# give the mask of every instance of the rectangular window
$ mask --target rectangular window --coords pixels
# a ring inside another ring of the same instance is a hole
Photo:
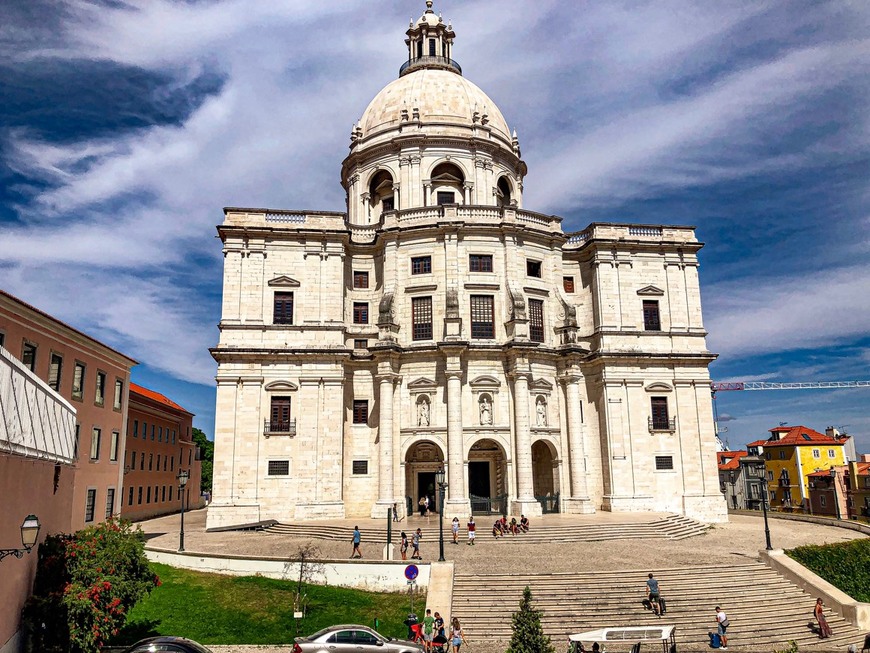
[[[368,340],[366,339],[355,339],[354,342],[354,349],[366,349],[368,346]]]
[[[268,467],[267,476],[289,476],[289,460],[270,460],[268,463]]]
[[[94,522],[94,518],[96,499],[97,489],[87,489],[86,506],[85,523]]]
[[[138,504],[141,505],[143,501],[143,487],[139,485],[138,490]]]
[[[416,297],[412,299],[412,323],[413,321],[412,336],[412,340],[431,340],[433,336],[433,322],[432,297]]]
[[[53,390],[58,391],[60,387],[61,381],[63,357],[55,353],[51,353],[50,362],[48,384]]]
[[[382,211],[389,211],[394,210],[395,206],[394,201],[394,197],[386,197],[382,199]]]
[[[369,305],[365,302],[355,302],[353,305],[353,324],[368,324],[369,320]]]
[[[83,398],[86,367],[83,363],[76,362],[74,368],[74,373],[72,393],[72,398],[81,400]]]
[[[643,311],[644,329],[647,331],[660,331],[661,329],[659,307],[659,302],[656,300],[643,300]]]
[[[531,341],[540,343],[544,342],[543,300],[529,299],[529,313],[530,335]]]
[[[151,486],[148,486],[146,492],[146,504],[150,504],[151,500]]]
[[[673,463],[673,456],[655,456],[655,466],[658,471],[670,470],[674,470]]]
[[[6,346],[5,345],[5,333],[1,332],[0,333],[0,347]]]
[[[495,337],[494,320],[494,300],[493,296],[485,295],[487,296],[472,295],[470,298],[471,320],[471,335],[473,339],[491,339]]]
[[[666,397],[651,397],[651,428],[654,430],[670,430],[670,423],[668,407],[668,402]]]
[[[575,292],[574,280],[574,276],[563,276],[563,288],[566,293],[571,294]]]
[[[152,471],[153,469],[153,459],[154,455],[153,453],[149,453],[148,471]]]
[[[151,426],[151,440],[154,441],[155,439],[156,426],[153,423]]]
[[[92,433],[92,437],[90,455],[90,460],[97,460],[99,459],[101,439],[101,429],[97,428],[93,428]]]
[[[22,363],[32,371],[35,371],[36,362],[37,346],[31,343],[24,343],[22,353]]]
[[[113,431],[111,436],[110,457],[110,461],[118,461],[119,437],[119,432]]]
[[[768,471],[767,473],[768,477],[768,481],[773,481],[774,479],[774,472],[772,471]]]
[[[175,486],[170,485],[169,488],[169,501],[172,502],[173,500],[173,487]]]
[[[365,289],[369,288],[369,273],[365,271],[353,271],[353,287],[356,289]]]
[[[172,458],[170,458],[170,471],[173,472],[174,472],[174,457]]]
[[[173,429],[172,432],[172,444],[175,444],[176,442],[176,430]]]
[[[130,455],[130,459],[131,463],[130,465],[131,469],[135,469],[136,465],[136,453],[135,451],[131,451]]]
[[[167,471],[167,462],[169,458],[169,456],[164,456],[163,467],[163,471]]]
[[[134,487],[131,486],[129,489],[128,504],[130,506],[132,506],[134,502]]]
[[[411,262],[411,274],[414,275],[431,273],[431,256],[422,256],[420,257],[412,257]]]
[[[107,492],[107,496],[105,508],[105,518],[110,519],[114,513],[115,488],[108,488]]]
[[[455,193],[453,192],[438,191],[436,195],[436,203],[440,206],[444,205],[455,204]]]
[[[269,430],[272,432],[287,433],[291,432],[291,397],[283,396],[272,396],[270,402],[271,409]]]
[[[812,452],[813,458],[815,458],[817,459],[821,457],[820,454],[820,450],[818,449],[813,449]]]
[[[472,272],[493,272],[493,255],[475,255],[473,254],[469,256],[469,270]]]
[[[156,470],[160,472],[161,455],[162,454],[157,454],[156,466]]]
[[[122,405],[123,387],[123,383],[120,379],[116,379],[115,384],[114,392],[113,409],[119,411],[121,410]]]
[[[134,420],[133,423],[133,436],[138,438],[139,424],[138,420]]]
[[[140,471],[144,471],[145,459],[145,454],[143,451],[140,457]]]
[[[821,494],[819,496],[820,506],[822,507],[826,507],[826,499],[825,495]]]
[[[436,56],[436,40],[434,39],[430,39],[428,40],[429,46],[429,56]]]
[[[368,460],[353,460],[352,463],[352,475],[368,475]]]
[[[273,306],[273,324],[282,324],[293,325],[293,315],[294,293],[290,292],[275,292]]]
[[[368,420],[368,400],[353,400],[353,424],[367,424]]]
[[[161,502],[165,502],[166,500],[166,486],[162,486],[161,491]]]
[[[780,450],[779,453],[779,459],[780,459],[784,460],[786,456],[785,457],[785,452],[784,450]]]
[[[541,278],[542,274],[542,264],[540,261],[528,260],[526,261],[527,271],[527,276],[537,278]]]
[[[833,449],[829,449],[828,452],[828,457],[831,458],[835,458],[835,452]]]
[[[105,384],[106,380],[106,374],[102,372],[97,372],[96,376],[95,393],[95,403],[100,406],[104,405]]]
[[[164,427],[160,426],[158,428],[158,442],[162,442],[163,440],[163,428]]]

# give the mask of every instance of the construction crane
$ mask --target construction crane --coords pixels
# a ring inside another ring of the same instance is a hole
[[[736,381],[734,382],[711,382],[711,392],[713,396],[714,424],[716,442],[720,451],[729,451],[728,445],[719,437],[720,432],[727,432],[727,428],[720,429],[719,424],[718,410],[715,400],[717,392],[724,391],[767,390],[796,390],[819,389],[838,389],[847,388],[870,387],[870,381],[837,381],[815,382],[752,382]]]

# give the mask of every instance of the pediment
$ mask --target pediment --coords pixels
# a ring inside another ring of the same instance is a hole
[[[300,282],[288,276],[284,275],[280,275],[267,282],[270,287],[284,287],[297,288],[301,286]]]
[[[647,285],[637,291],[637,294],[643,296],[662,296],[666,293],[661,289],[653,285]]]
[[[655,382],[646,386],[645,389],[648,392],[673,392],[673,387],[666,383],[660,382]]]
[[[422,377],[408,383],[408,388],[412,390],[433,390],[437,388],[437,384],[435,381],[425,377]]]
[[[544,379],[537,379],[532,382],[530,386],[530,390],[538,392],[551,392],[554,386],[551,383]]]
[[[277,380],[265,385],[264,389],[268,391],[297,391],[299,386],[289,381],[281,380]]]
[[[477,377],[468,383],[472,388],[479,389],[492,389],[500,387],[501,383],[497,378],[487,375],[483,375]]]

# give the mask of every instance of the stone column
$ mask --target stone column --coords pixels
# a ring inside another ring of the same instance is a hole
[[[515,369],[513,374],[514,390],[514,411],[515,451],[514,458],[515,462],[517,495],[512,507],[512,512],[529,516],[539,516],[543,513],[541,506],[534,498],[530,424],[529,419],[529,380],[530,374],[525,363],[521,369]]]
[[[570,495],[563,503],[564,512],[575,513],[594,513],[595,509],[590,500],[588,491],[585,461],[585,448],[582,417],[581,386],[582,376],[578,374],[569,374],[563,377],[566,393],[567,423],[569,447]]]
[[[395,376],[390,372],[382,373],[377,378],[379,385],[379,416],[378,433],[379,443],[378,454],[379,458],[378,467],[378,500],[372,508],[371,517],[375,519],[382,519],[395,500],[394,491],[393,460],[394,456],[393,445],[393,401]]]
[[[448,487],[446,504],[444,508],[444,518],[451,519],[456,516],[464,520],[470,513],[470,503],[466,493],[464,462],[465,463],[462,409],[462,377],[461,356],[463,347],[445,349],[447,360],[445,373],[447,381],[447,479]]]

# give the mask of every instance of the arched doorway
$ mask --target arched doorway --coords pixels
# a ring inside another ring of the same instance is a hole
[[[540,502],[544,513],[559,512],[559,493],[558,472],[555,462],[557,458],[557,452],[550,442],[543,440],[536,440],[532,446],[533,491],[535,498]]]
[[[437,512],[437,492],[435,478],[435,474],[444,464],[444,454],[437,443],[427,440],[420,440],[409,447],[405,460],[405,471],[406,505],[409,515],[420,511],[419,503],[421,498],[428,497],[431,512]]]
[[[502,176],[498,180],[496,188],[497,204],[500,207],[510,207],[513,201],[510,183],[506,177]]]
[[[498,442],[490,439],[483,439],[476,442],[468,452],[468,486],[473,514],[506,514],[507,510],[508,487],[506,455],[504,450]]]
[[[385,170],[381,170],[374,175],[369,185],[369,211],[372,222],[379,222],[384,211],[395,209],[394,182],[390,173]]]

